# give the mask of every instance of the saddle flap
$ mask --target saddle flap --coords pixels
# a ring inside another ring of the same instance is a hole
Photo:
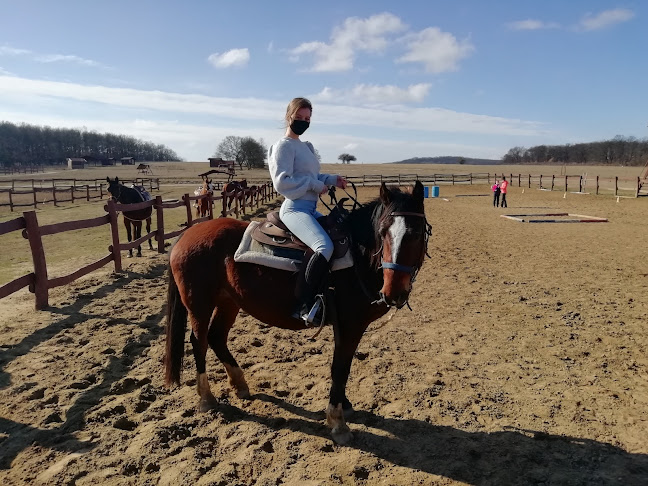
[[[265,221],[257,226],[252,233],[252,238],[262,244],[276,247],[280,247],[296,249],[305,251],[309,248],[290,233],[281,229],[269,221]]]

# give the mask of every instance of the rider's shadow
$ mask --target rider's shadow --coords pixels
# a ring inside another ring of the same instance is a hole
[[[593,440],[517,429],[495,432],[470,432],[451,427],[435,425],[422,420],[385,418],[371,412],[356,411],[347,419],[355,438],[346,446],[370,453],[393,464],[474,485],[572,484],[577,485],[648,485],[648,455],[630,453],[613,445]],[[330,431],[323,425],[324,413],[307,410],[276,397],[261,393],[254,395],[254,399],[270,402],[300,417],[287,419],[257,416],[233,407],[227,407],[220,411],[234,419],[260,422],[274,429],[288,429],[330,439]],[[376,434],[372,429],[383,432]]]

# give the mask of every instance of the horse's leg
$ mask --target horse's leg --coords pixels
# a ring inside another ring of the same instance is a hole
[[[134,223],[134,228],[135,238],[136,240],[140,238],[141,238],[141,233],[143,224],[142,221],[139,221]],[[141,248],[141,244],[139,244],[138,247],[137,256],[140,257],[142,256]]]
[[[196,318],[193,313],[189,313],[189,318],[192,330],[190,337],[196,366],[197,378],[196,382],[198,395],[200,396],[199,407],[199,412],[205,412],[214,408],[218,403],[211,391],[206,370],[206,355],[208,347],[209,317]]]
[[[151,219],[150,217],[146,219],[146,229],[148,235],[151,231]],[[148,240],[149,244],[150,250],[153,250],[152,238]]]
[[[351,404],[347,398],[345,392],[353,358],[359,343],[368,324],[356,324],[345,322],[334,325],[335,347],[331,369],[332,383],[329,401],[326,411],[327,424],[332,430],[332,435],[335,442],[343,444],[349,441],[352,437],[350,430],[345,421],[344,412],[352,410]]]
[[[228,334],[236,318],[239,308],[233,301],[223,301],[218,304],[211,321],[208,338],[210,346],[225,367],[229,379],[229,383],[234,389],[238,398],[250,398],[249,388],[247,384],[242,370],[228,348],[227,343]]]
[[[129,244],[132,240],[131,223],[131,221],[125,217],[124,218],[124,224],[126,228],[127,233],[127,237]],[[130,249],[129,250],[129,257],[133,258],[133,252],[132,248]]]

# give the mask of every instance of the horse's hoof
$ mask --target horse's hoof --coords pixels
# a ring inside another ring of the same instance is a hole
[[[248,388],[244,388],[246,389],[236,390],[236,394],[239,399],[251,399],[251,394]]]
[[[332,430],[332,437],[335,442],[340,445],[344,445],[348,443],[352,440],[353,436],[348,426],[344,425],[343,427],[339,427]]]
[[[218,401],[212,396],[213,397],[202,399],[200,400],[199,407],[199,412],[203,413],[206,412],[210,411],[216,408],[218,404]]]

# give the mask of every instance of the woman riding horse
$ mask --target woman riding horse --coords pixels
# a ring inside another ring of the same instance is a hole
[[[190,335],[196,366],[200,411],[206,411],[219,405],[210,389],[206,369],[206,352],[210,346],[225,367],[229,380],[239,398],[251,398],[243,372],[228,348],[228,335],[241,309],[262,322],[280,328],[298,330],[307,328],[304,321],[291,315],[297,302],[293,292],[297,276],[291,272],[249,263],[235,262],[234,256],[249,223],[230,218],[217,218],[188,228],[171,250],[166,331],[165,378],[167,384],[179,383],[185,344],[187,321],[192,325]],[[345,391],[353,357],[363,334],[369,324],[385,314],[392,305],[399,308],[407,303],[415,277],[424,260],[430,231],[424,213],[423,185],[418,180],[411,192],[381,186],[380,198],[350,212],[343,224],[349,235],[354,263],[352,267],[332,272],[328,285],[335,289],[332,301],[337,318],[333,323],[335,346],[331,368],[332,383],[326,415],[334,439],[341,444],[352,438],[343,413],[353,410]]]

